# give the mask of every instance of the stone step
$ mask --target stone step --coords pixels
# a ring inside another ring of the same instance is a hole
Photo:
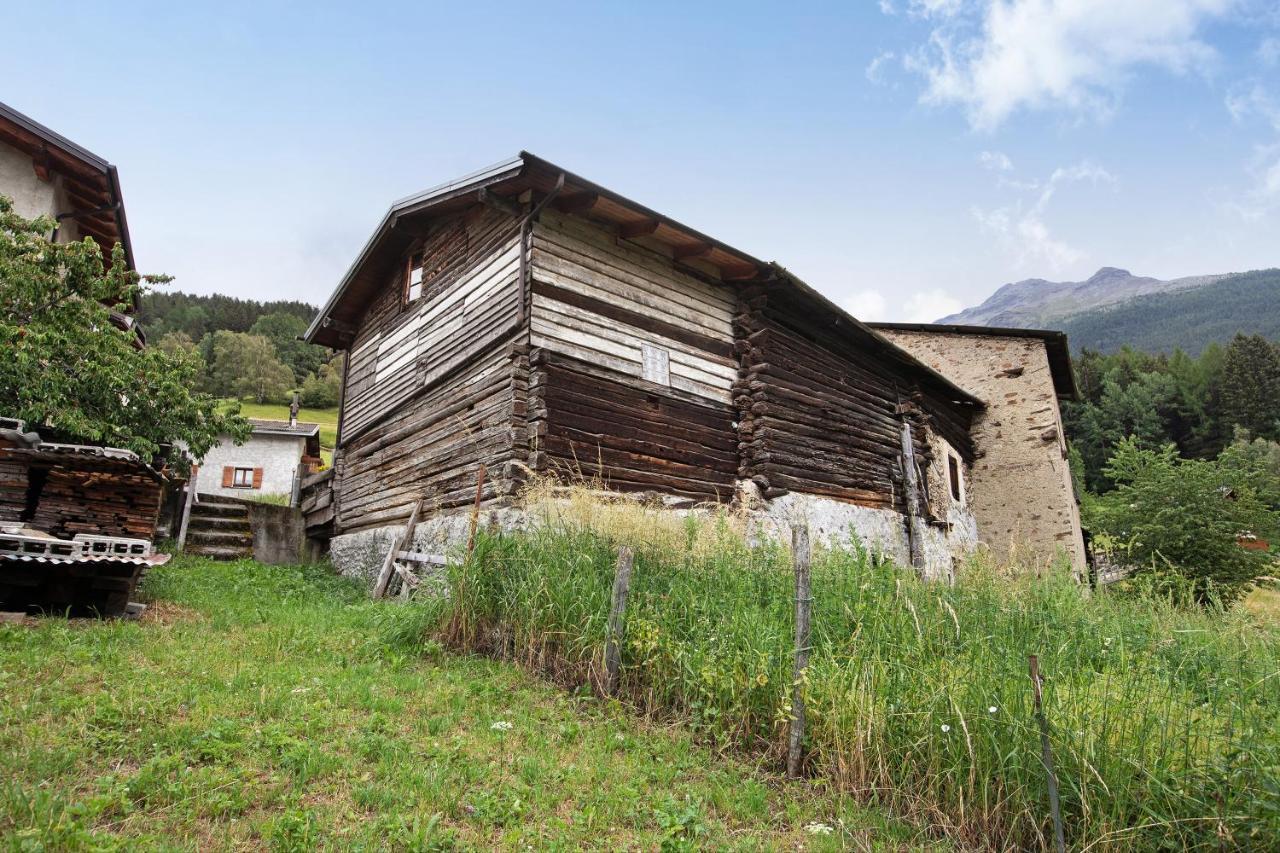
[[[243,531],[203,530],[189,529],[187,541],[198,544],[223,545],[233,547],[245,547],[252,548],[253,539],[251,534]]]
[[[189,531],[200,530],[228,530],[239,531],[247,533],[252,532],[246,517],[198,516],[194,514],[189,519]]]
[[[188,546],[187,553],[219,560],[230,560],[247,559],[252,557],[252,549],[210,546]]]
[[[216,515],[226,517],[248,517],[248,507],[241,503],[230,501],[222,501],[203,499],[192,506],[192,515]]]

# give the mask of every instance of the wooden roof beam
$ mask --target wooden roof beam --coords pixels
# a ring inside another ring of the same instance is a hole
[[[699,243],[694,245],[682,246],[678,246],[673,249],[673,259],[680,260],[705,257],[711,253],[714,247],[706,243]]]
[[[564,196],[553,202],[558,210],[567,214],[584,214],[591,210],[599,200],[599,194],[591,192],[583,192]]]
[[[634,239],[638,237],[653,235],[659,226],[659,222],[654,219],[647,219],[636,222],[624,224],[619,227],[618,232],[619,236],[625,239]]]
[[[520,206],[507,199],[495,194],[488,189],[482,187],[477,192],[479,201],[489,207],[500,212],[516,218],[523,216],[524,211]]]
[[[755,264],[745,262],[738,264],[721,266],[721,278],[725,281],[742,281],[754,279],[758,276],[759,271]]]

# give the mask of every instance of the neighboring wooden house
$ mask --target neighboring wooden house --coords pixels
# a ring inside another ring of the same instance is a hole
[[[319,430],[318,424],[300,423],[295,418],[288,421],[249,419],[252,430],[248,438],[239,446],[223,437],[222,441],[208,452],[195,475],[195,487],[198,494],[245,498],[268,495],[287,498],[290,503],[296,503],[300,480],[321,465]]]
[[[532,155],[521,156],[394,204],[305,335],[308,341],[347,351],[333,489],[335,559],[344,568],[405,520],[419,498],[444,511],[472,503],[480,464],[489,471],[480,496],[489,503],[511,496],[528,471],[578,473],[619,490],[650,491],[687,502],[749,500],[766,522],[804,513],[820,535],[843,536],[851,529],[934,575],[946,574],[954,556],[975,545],[977,534],[963,484],[975,456],[971,425],[983,402],[850,316],[778,264],[764,262]]]

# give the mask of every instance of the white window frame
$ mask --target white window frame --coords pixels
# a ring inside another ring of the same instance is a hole
[[[422,297],[424,290],[424,265],[425,261],[423,252],[416,252],[407,259],[404,299],[406,305],[413,303]]]

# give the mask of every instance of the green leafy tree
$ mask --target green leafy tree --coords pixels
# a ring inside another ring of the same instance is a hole
[[[294,386],[293,372],[278,359],[269,340],[261,336],[219,330],[208,337],[208,387],[211,393],[220,397],[251,398],[259,403],[274,402],[285,402]]]
[[[178,331],[168,333],[157,339],[152,345],[161,350],[171,354],[182,353],[193,354],[200,358],[203,365],[203,358],[198,351],[195,342],[184,332]]]
[[[301,393],[301,404],[314,408],[333,408],[339,404],[343,358],[341,353],[328,363],[322,365],[318,373],[308,376],[303,385]]]
[[[1224,359],[1222,385],[1222,407],[1224,416],[1231,424],[1242,427],[1254,435],[1269,439],[1280,439],[1280,349],[1260,335],[1246,336],[1238,334],[1226,351]]]
[[[250,329],[250,334],[263,336],[270,340],[279,360],[291,368],[296,382],[301,383],[307,376],[318,372],[328,356],[326,348],[306,343],[299,339],[308,326],[308,321],[293,313],[280,311],[260,316]]]
[[[1228,602],[1240,596],[1252,580],[1265,573],[1273,557],[1266,552],[1242,548],[1237,539],[1247,533],[1265,535],[1276,529],[1277,517],[1260,499],[1250,473],[1214,460],[1180,459],[1173,444],[1157,450],[1142,447],[1133,437],[1119,441],[1105,474],[1118,485],[1116,489],[1092,502],[1090,521],[1122,549],[1130,562],[1149,571],[1172,571],[1189,581],[1203,600],[1215,595]]]
[[[224,432],[242,441],[248,425],[237,413],[220,413],[216,399],[195,390],[202,365],[192,353],[156,347],[138,347],[136,333],[113,322],[112,311],[124,312],[146,285],[168,280],[157,276],[142,277],[127,268],[121,246],[115,247],[110,268],[106,270],[100,248],[91,240],[67,244],[52,243],[46,238],[55,224],[45,216],[31,221],[16,214],[10,200],[0,195],[0,352],[0,412],[42,427],[65,439],[127,448],[150,460],[166,445],[181,441],[200,459]]]

